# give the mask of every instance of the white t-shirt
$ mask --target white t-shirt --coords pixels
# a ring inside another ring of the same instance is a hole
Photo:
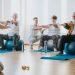
[[[48,29],[48,34],[49,36],[56,35],[60,35],[60,28],[59,27],[57,28],[52,25],[50,25]]]
[[[6,33],[10,36],[13,36],[15,34],[19,35],[19,26],[17,24],[17,26],[14,24],[9,23],[8,25],[9,29],[8,27],[8,33]]]
[[[30,27],[30,37],[40,36],[42,34],[37,30],[33,30],[37,28],[37,26],[33,25]]]

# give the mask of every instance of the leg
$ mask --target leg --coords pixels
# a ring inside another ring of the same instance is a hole
[[[67,38],[66,36],[62,36],[60,41],[59,50],[61,54],[63,54],[64,46],[66,42]]]
[[[17,50],[18,44],[19,39],[20,39],[19,35],[15,34],[13,37],[14,49]]]
[[[68,35],[70,36],[65,35],[64,37],[63,35],[60,41],[59,49],[60,53],[58,54],[63,54],[64,47],[65,43],[69,43],[73,41],[75,41],[75,35]]]
[[[3,35],[3,39],[6,40],[10,39],[9,38],[9,36],[7,35]]]
[[[75,42],[75,35],[71,35],[70,37],[70,41],[73,42]]]
[[[61,37],[59,47],[60,54],[63,54],[63,50],[64,50],[65,43],[69,43],[71,41],[70,36],[65,35]]]
[[[7,40],[8,39],[8,35],[6,35],[0,34],[0,46],[2,46],[2,49],[5,49],[4,43],[4,39]]]
[[[30,41],[30,49],[33,49],[33,43],[34,43],[40,40],[41,37],[39,36],[35,36],[37,37],[33,37]]]
[[[52,36],[53,44],[55,49],[58,50],[58,41],[60,37],[59,35],[54,35]]]
[[[0,49],[3,49],[4,47],[3,35],[0,34]]]
[[[44,41],[49,41],[47,40],[51,39],[51,37],[47,35],[45,35],[41,37],[40,44],[41,47],[44,47]]]
[[[32,37],[31,38],[29,41],[29,45],[31,50],[33,49],[33,43],[34,43],[36,38]]]

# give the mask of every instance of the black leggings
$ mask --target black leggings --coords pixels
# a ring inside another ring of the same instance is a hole
[[[56,49],[58,50],[58,41],[60,37],[59,35],[47,36],[49,35],[45,35],[41,37],[40,44],[41,47],[44,47],[44,41],[53,40],[53,44]]]
[[[7,40],[12,39],[14,43],[14,48],[16,48],[19,40],[20,39],[19,35],[15,34],[15,35],[10,37],[10,36],[4,34],[0,34],[0,49],[5,49],[4,42],[4,40]]]
[[[16,49],[18,45],[18,41],[20,40],[20,36],[16,34],[12,35],[14,36],[9,36],[9,40],[10,38],[12,40],[14,45],[14,49]]]
[[[8,40],[9,39],[8,35],[2,34],[0,34],[0,47],[1,45],[0,49],[5,49],[4,42],[4,40]]]
[[[65,43],[69,43],[75,41],[75,35],[63,35],[60,40],[59,49],[59,50],[62,54],[64,49]]]
[[[17,46],[19,39],[20,41],[20,36],[16,34],[13,36],[14,47],[15,46]]]

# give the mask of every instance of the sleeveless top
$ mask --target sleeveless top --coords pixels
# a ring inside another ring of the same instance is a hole
[[[48,34],[49,36],[56,35],[60,35],[60,28],[58,27],[56,27],[52,25],[50,25],[48,29]]]

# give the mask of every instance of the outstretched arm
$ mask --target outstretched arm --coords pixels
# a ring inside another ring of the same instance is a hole
[[[0,29],[7,29],[8,28],[7,23],[4,24],[0,23]]]
[[[43,25],[39,26],[39,27],[48,29],[49,27],[49,25]]]

